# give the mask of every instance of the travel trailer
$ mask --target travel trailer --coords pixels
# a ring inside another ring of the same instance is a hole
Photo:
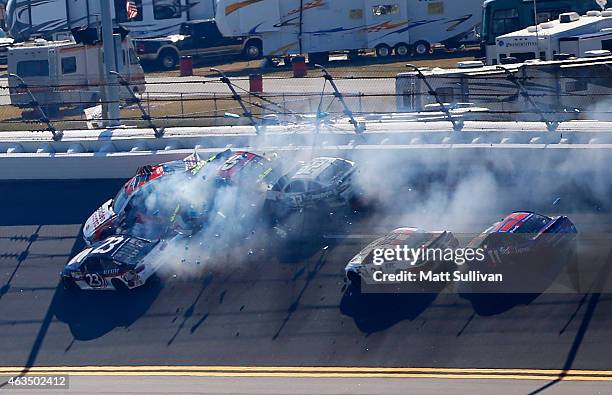
[[[20,43],[10,48],[8,54],[8,74],[16,74],[19,78],[9,76],[8,80],[11,104],[21,108],[30,108],[31,100],[26,89],[21,86],[21,78],[40,105],[50,113],[54,113],[62,106],[89,107],[96,104],[101,95],[101,86],[104,71],[102,43],[91,45],[70,41],[48,42],[42,39],[38,39],[32,42]],[[117,56],[117,70],[129,83],[132,90],[141,94],[145,91],[144,74],[129,38],[123,38],[121,45],[121,56]],[[120,91],[123,98],[132,97],[123,86]]]
[[[539,0],[535,1],[531,0],[486,0],[483,5],[483,19],[480,32],[481,46],[484,56],[492,50],[495,50],[496,40],[498,36],[519,30],[538,23],[548,22],[557,19],[560,14],[568,12],[576,12],[582,15],[588,11],[600,8],[598,2],[605,3],[600,0]],[[534,3],[536,8],[534,13]]]
[[[50,39],[54,33],[89,27],[97,27],[101,18],[100,2],[95,0],[8,0],[6,14],[7,33],[17,41],[24,41],[30,38],[39,37]],[[137,11],[135,17],[129,18],[127,13],[126,0],[111,0],[111,10],[115,23],[129,30],[131,38],[160,37],[178,33],[182,23],[191,20],[212,18],[214,14],[215,0],[131,0]]]
[[[539,111],[553,113],[555,118],[569,119],[579,117],[582,112],[595,111],[612,93],[612,79],[609,72],[612,67],[612,56],[606,51],[607,56],[549,61],[536,60],[506,65],[485,66],[479,61],[460,62],[456,69],[421,69],[421,74],[413,71],[399,74],[396,78],[397,107],[399,112],[416,112],[440,109],[440,102],[448,109],[470,107],[485,108],[493,118],[503,120],[531,120],[540,118]]]
[[[508,63],[513,61],[520,62],[532,59],[551,60],[563,56],[585,57],[589,51],[604,50],[612,50],[612,8],[602,12],[598,11],[590,11],[585,15],[581,16],[574,12],[561,14],[557,20],[538,24],[515,32],[499,36],[496,41],[495,49],[490,52],[490,64]]]
[[[218,0],[215,19],[223,36],[261,35],[263,43],[263,56],[278,57],[308,53],[326,56],[329,52],[374,49],[379,57],[394,55],[405,56],[411,53],[424,54],[429,52],[433,44],[441,43],[453,47],[481,22],[482,12],[482,0],[433,0],[429,1],[411,0],[394,0],[386,3],[370,0],[252,0],[248,1],[230,0]]]

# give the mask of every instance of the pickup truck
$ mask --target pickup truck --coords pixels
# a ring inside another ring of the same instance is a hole
[[[247,60],[260,59],[262,52],[262,43],[261,38],[252,36],[225,37],[221,34],[214,20],[193,21],[182,23],[179,34],[164,37],[134,40],[137,55],[143,63],[156,62],[162,69],[170,70],[176,67],[181,56],[191,56],[195,58],[230,57],[241,57]]]

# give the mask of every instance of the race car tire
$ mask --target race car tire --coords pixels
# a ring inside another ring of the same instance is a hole
[[[62,283],[64,290],[71,292],[74,292],[80,290],[80,289],[74,280],[74,279],[66,277],[62,277]]]
[[[117,292],[125,292],[129,291],[129,289],[127,285],[124,282],[117,278],[113,278],[112,280],[111,278],[111,283]]]

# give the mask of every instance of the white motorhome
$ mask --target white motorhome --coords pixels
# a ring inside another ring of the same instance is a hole
[[[23,80],[41,106],[52,113],[63,106],[88,107],[96,104],[101,95],[101,86],[104,73],[102,44],[88,45],[70,41],[48,42],[42,39],[38,39],[32,42],[19,43],[8,50],[8,73],[17,75]],[[128,81],[132,90],[142,94],[145,90],[144,73],[137,57],[130,39],[126,38],[121,43],[121,54],[116,60],[118,72]],[[20,86],[22,82],[17,78],[9,76],[8,80],[11,104],[21,108],[29,108],[31,100],[25,88]],[[123,87],[119,90],[123,98],[129,98],[131,94]]]
[[[604,11],[590,11],[585,15],[581,16],[574,12],[561,14],[557,20],[543,23],[497,37],[495,49],[487,52],[488,64],[508,63],[512,61],[521,62],[531,59],[550,60],[564,56],[585,57],[589,51],[604,50],[612,50],[612,8]]]
[[[517,120],[538,118],[537,109],[545,112],[554,113],[556,117],[565,119],[579,116],[581,112],[596,111],[612,94],[612,79],[609,72],[612,67],[612,57],[608,51],[607,56],[549,61],[535,60],[507,65],[485,66],[480,62],[461,62],[456,69],[421,69],[421,75],[414,71],[397,74],[396,81],[397,107],[399,112],[416,112],[440,109],[440,102],[449,109],[469,107],[486,108],[491,116],[496,119]]]
[[[394,53],[401,56],[409,55],[413,51],[418,54],[427,54],[433,44],[440,43],[455,47],[460,40],[481,22],[482,0],[394,0],[383,2],[375,0],[252,0],[218,0],[215,19],[222,34],[226,36],[260,35],[263,40],[263,52],[265,56],[272,57],[311,53],[326,53],[345,50],[375,49],[378,56],[385,57]]]
[[[18,41],[24,41],[32,37],[51,38],[54,33],[89,27],[96,27],[101,19],[100,0],[8,0],[6,14],[7,33]],[[130,36],[134,38],[142,38],[159,37],[174,34],[178,34],[182,23],[191,20],[214,18],[215,0],[131,0],[135,5],[138,11],[134,18],[129,19],[127,15],[126,0],[111,0],[111,10],[115,23],[122,26],[130,31]]]

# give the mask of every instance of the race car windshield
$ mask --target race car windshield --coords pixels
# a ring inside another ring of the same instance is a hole
[[[126,193],[125,188],[121,188],[113,200],[113,211],[116,213],[122,211],[125,207],[129,199],[129,195]]]
[[[545,216],[537,214],[533,214],[530,218],[525,221],[516,231],[515,233],[525,234],[534,233],[538,233],[545,225],[549,223],[551,219]]]

